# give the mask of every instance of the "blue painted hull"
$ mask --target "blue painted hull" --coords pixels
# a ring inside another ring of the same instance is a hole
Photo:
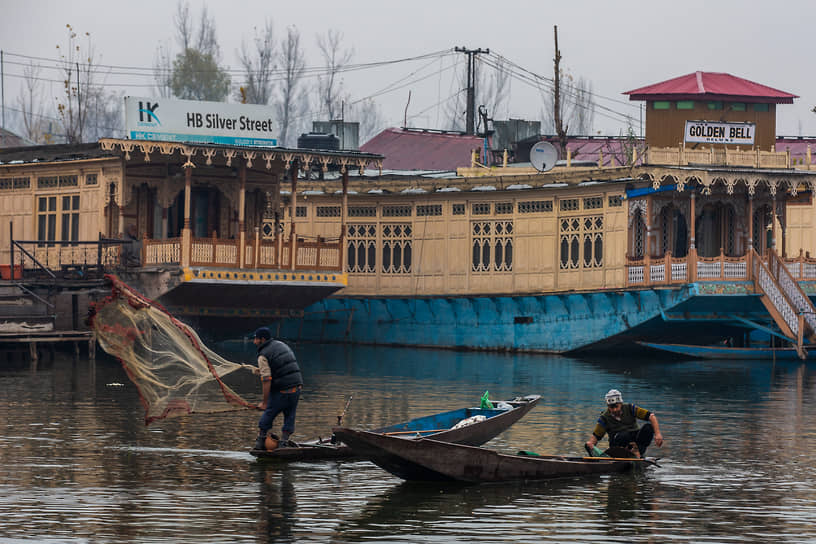
[[[371,298],[331,297],[306,308],[303,319],[291,319],[280,322],[279,336],[294,340],[440,348],[561,353],[617,347],[637,348],[636,341],[687,342],[691,335],[700,343],[715,343],[724,337],[742,334],[744,326],[727,317],[731,314],[765,320],[768,314],[748,282],[724,282],[720,284],[692,284],[662,289],[636,289],[583,293],[570,293],[532,296]]]
[[[661,344],[645,342],[640,342],[640,344],[653,349],[693,358],[710,359],[755,360],[800,360],[795,348],[753,348],[718,346],[687,345],[681,344]]]

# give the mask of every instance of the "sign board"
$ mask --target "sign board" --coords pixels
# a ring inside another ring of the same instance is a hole
[[[753,145],[755,140],[755,123],[735,123],[719,122],[697,121],[686,121],[684,142],[715,143],[746,145]]]
[[[125,97],[126,131],[130,139],[195,143],[210,143],[232,145],[268,147],[277,145],[277,140],[274,136],[273,108],[261,105],[233,104],[201,101],[175,100],[160,98]]]

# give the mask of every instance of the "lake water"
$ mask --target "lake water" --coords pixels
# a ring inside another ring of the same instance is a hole
[[[298,413],[296,440],[328,435],[349,395],[354,396],[343,423],[362,429],[476,404],[486,389],[495,400],[533,393],[543,395],[538,407],[486,446],[506,453],[524,449],[542,453],[581,454],[609,388],[621,389],[625,401],[637,403],[657,413],[666,442],[662,450],[652,446],[648,454],[661,457],[662,468],[636,473],[532,483],[476,485],[407,484],[367,462],[260,463],[247,453],[256,433],[257,412],[242,411],[165,420],[145,427],[138,394],[116,361],[99,357],[95,363],[59,355],[32,372],[25,361],[0,357],[0,538],[4,542],[376,542],[816,542],[816,367],[811,364],[768,362],[680,362],[594,359],[362,347],[295,345],[306,381]],[[254,346],[238,343],[215,348],[234,361],[252,361]],[[256,377],[237,378],[239,391],[252,400],[261,396]]]

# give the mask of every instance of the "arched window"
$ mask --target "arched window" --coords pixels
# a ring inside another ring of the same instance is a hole
[[[721,249],[728,256],[735,256],[736,237],[735,214],[732,206],[718,202],[704,205],[699,215],[696,226],[696,235],[698,254],[702,257],[718,257]]]
[[[629,253],[632,258],[638,259],[643,258],[645,253],[646,241],[646,225],[640,209],[638,209],[634,212],[634,216],[632,222],[631,237]]]
[[[670,250],[673,257],[686,257],[688,248],[688,230],[685,217],[674,205],[670,205],[663,208],[660,215],[661,241],[661,255],[665,255]]]

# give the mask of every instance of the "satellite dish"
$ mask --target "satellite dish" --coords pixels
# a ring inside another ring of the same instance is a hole
[[[539,141],[531,148],[530,155],[530,161],[534,168],[540,172],[545,172],[552,169],[558,159],[558,150],[550,143],[546,141]]]

